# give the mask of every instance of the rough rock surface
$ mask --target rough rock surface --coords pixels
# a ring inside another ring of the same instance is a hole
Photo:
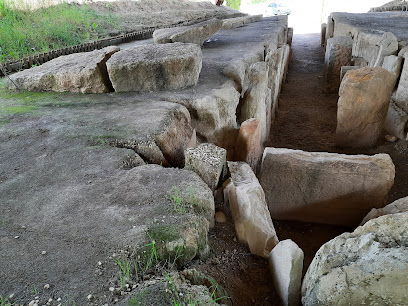
[[[368,222],[363,226],[358,228],[352,233],[345,233],[331,240],[320,248],[308,269],[302,285],[302,304],[306,306],[323,305],[406,305],[407,299],[407,292],[406,287],[408,268],[408,213],[401,213],[381,217]]]
[[[387,195],[394,182],[395,168],[389,155],[385,154],[378,154],[373,156],[357,155],[349,155],[321,152],[309,152],[279,148],[266,148],[263,155],[260,182],[265,191],[266,199],[273,219],[278,219],[354,226],[358,225],[371,208],[384,206]]]
[[[155,43],[160,44],[172,43],[177,42],[188,43],[192,43],[196,44],[200,46],[206,41],[215,33],[220,29],[223,24],[223,22],[217,19],[213,19],[206,21],[189,26],[186,26],[171,28],[158,29],[154,31],[153,36]]]
[[[400,139],[406,139],[407,135],[408,115],[408,114],[399,107],[398,107],[392,100],[389,105],[389,106],[385,123],[384,127],[387,132],[399,138]]]
[[[106,61],[115,53],[119,51],[118,47],[113,46],[91,52],[77,53],[59,57],[36,67],[13,74],[10,77],[19,89],[30,91],[45,91],[68,92],[93,93],[103,93],[113,91],[112,84],[110,83],[106,69]],[[11,82],[10,87],[14,86]]]
[[[230,206],[235,225],[236,232],[239,241],[248,245],[251,253],[268,259],[270,251],[279,243],[267,206],[264,193],[254,173],[248,164],[241,162],[228,162],[228,166],[231,173],[231,181],[226,185],[225,189]]]
[[[152,45],[142,45],[122,50],[113,55],[106,63],[110,79],[116,92],[122,92],[131,91],[142,92],[179,89],[191,86],[197,84],[202,65],[202,53],[200,47],[194,44],[174,43],[176,44]]]
[[[370,220],[384,215],[394,214],[399,213],[408,212],[408,197],[407,197],[396,200],[390,204],[389,204],[382,208],[378,208],[378,209],[374,208],[366,215],[360,225],[363,225]]]
[[[296,243],[289,239],[279,242],[271,252],[268,259],[269,269],[272,275],[275,287],[282,301],[284,306],[297,306],[300,304],[301,286],[301,282],[303,266],[304,253],[303,252]]]
[[[395,80],[395,84],[400,75],[401,71],[402,64],[403,60],[403,57],[392,55],[389,56],[385,56],[382,65],[382,67],[394,75]]]
[[[353,70],[359,69],[361,67],[357,66],[343,66],[341,67],[340,78],[340,84],[341,82],[348,71]]]
[[[403,67],[401,72],[396,94],[395,102],[406,111],[408,111],[408,63],[406,53],[404,55],[404,62]]]
[[[353,41],[351,37],[345,36],[341,36],[328,39],[326,48],[324,68],[323,78],[324,86],[324,91],[328,93],[335,92],[337,91],[340,85],[340,72],[342,66],[348,66],[351,64],[352,50]]]
[[[376,67],[374,68],[362,68],[350,71],[346,74],[341,84],[339,92],[336,137],[336,144],[340,146],[353,147],[368,147],[376,145],[382,133],[387,114],[388,108],[395,82],[394,76],[384,68]]]
[[[236,144],[235,151],[234,159],[238,161],[243,161],[250,165],[254,172],[255,172],[261,156],[262,156],[261,128],[259,119],[253,118],[243,122],[240,128]]]
[[[194,148],[188,148],[185,152],[185,169],[193,171],[198,174],[209,187],[214,191],[219,183],[220,177],[224,167],[226,166],[226,150],[215,145],[210,143],[204,143]]]

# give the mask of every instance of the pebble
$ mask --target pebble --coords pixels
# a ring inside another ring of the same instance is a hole
[[[46,251],[41,251],[43,252],[40,254],[45,255],[48,253]]]
[[[61,300],[61,298],[59,298],[58,297],[57,302],[60,302]]]
[[[16,294],[10,294],[8,298],[11,299],[13,299],[15,295]]]
[[[102,264],[102,262],[100,261],[98,261],[98,265],[101,266]]]
[[[21,229],[26,229],[26,226],[21,226]]]
[[[110,287],[109,290],[110,292],[114,292],[115,290],[115,288],[114,287]]]
[[[20,236],[16,236],[13,238],[18,239],[20,238]]]
[[[53,300],[51,297],[48,301],[48,303],[51,303]]]
[[[29,302],[28,306],[33,306],[35,303],[35,301],[33,300]]]
[[[94,298],[92,294],[89,294],[87,297],[87,299],[90,301],[94,299],[92,298]]]
[[[45,284],[44,287],[44,289],[49,289],[50,287],[50,285],[49,284]]]
[[[223,212],[219,211],[220,212],[216,212],[215,215],[215,221],[219,223],[223,223],[227,222],[227,218],[225,214]]]
[[[393,143],[397,141],[399,139],[395,136],[389,135],[387,135],[386,134],[385,139],[387,142],[391,142]]]

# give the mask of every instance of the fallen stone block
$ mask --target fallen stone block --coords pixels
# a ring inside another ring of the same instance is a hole
[[[325,305],[406,305],[407,299],[406,285],[408,266],[408,213],[401,213],[380,217],[368,222],[351,233],[345,233],[329,241],[320,248],[309,267],[302,284],[302,306]]]
[[[400,78],[397,89],[395,99],[396,104],[401,107],[406,111],[408,111],[408,63],[406,53],[404,53],[404,62],[400,76]]]
[[[339,37],[329,38],[327,41],[324,64],[323,82],[324,86],[324,91],[328,93],[336,92],[339,88],[340,84],[340,72],[342,66],[350,66],[351,62],[353,39],[347,36],[341,36]]]
[[[405,111],[399,108],[392,100],[389,105],[386,119],[384,127],[386,131],[392,135],[396,136],[397,138],[402,140],[406,139],[407,133],[408,119],[408,115]]]
[[[237,161],[243,161],[250,165],[255,173],[260,159],[262,155],[261,128],[259,119],[254,118],[246,121],[242,123],[240,128],[239,133],[236,144],[235,151],[234,159]]]
[[[291,27],[288,28],[287,37],[287,44],[290,46],[292,46],[292,44],[294,29]]]
[[[271,252],[268,260],[270,273],[271,272],[275,288],[282,301],[283,305],[288,306],[297,306],[300,304],[301,288],[301,282],[303,266],[304,253],[291,239],[280,241]]]
[[[39,66],[10,75],[10,78],[13,82],[10,82],[10,86],[14,89],[14,82],[19,89],[30,91],[45,91],[68,92],[93,93],[104,93],[114,91],[106,70],[106,61],[115,53],[119,51],[118,47],[112,46],[90,52],[72,54],[56,58]]]
[[[270,212],[273,219],[286,220],[293,220],[350,226],[355,226],[359,224],[364,216],[374,207],[379,208],[384,206],[387,195],[393,184],[395,175],[395,168],[389,155],[385,154],[378,154],[373,156],[336,154],[323,152],[309,152],[279,148],[266,148],[263,155],[261,170],[260,181],[265,193]]]
[[[385,215],[389,215],[393,214],[402,213],[408,212],[408,197],[407,197],[396,200],[390,204],[389,204],[382,208],[378,208],[378,209],[374,208],[366,215],[360,224],[361,227],[363,225],[372,219],[374,219]]]
[[[381,67],[383,63],[385,57],[391,55],[396,55],[398,52],[398,39],[393,33],[389,32],[385,32],[381,37],[379,41],[376,45],[376,48],[378,48],[378,53],[377,57],[372,59],[372,61],[370,61],[370,66],[375,67]]]
[[[192,43],[196,44],[200,46],[219,30],[223,24],[223,22],[217,19],[211,19],[203,22],[188,26],[183,26],[179,27],[171,28],[158,29],[154,31],[153,36],[155,43],[160,44],[172,43],[177,42],[188,43]]]
[[[348,147],[368,147],[376,145],[382,133],[387,114],[388,108],[395,82],[393,75],[383,68],[377,67],[373,68],[362,68],[348,72],[342,81],[339,93],[336,136],[336,145]]]
[[[266,204],[264,192],[251,168],[248,164],[241,162],[228,162],[228,167],[231,173],[231,181],[225,187],[226,199],[228,199],[234,221],[236,231],[239,241],[248,245],[251,253],[266,258],[268,258],[270,252],[279,242]]]
[[[219,182],[220,176],[226,163],[226,150],[215,145],[210,143],[204,143],[195,148],[190,148],[185,151],[185,169],[193,171],[198,174],[209,187],[214,191],[217,187]]]
[[[345,75],[348,71],[353,70],[360,69],[360,67],[356,66],[343,66],[341,67],[340,78],[340,84],[343,79]]]
[[[110,79],[116,92],[125,92],[129,91],[144,92],[166,90],[174,90],[192,86],[197,84],[202,65],[202,53],[200,47],[194,44],[173,43],[175,44],[155,45],[141,45],[126,49],[116,53],[106,63]]]
[[[388,56],[385,56],[381,67],[385,69],[394,75],[395,83],[399,77],[401,72],[402,62],[403,58],[398,56],[392,55]]]

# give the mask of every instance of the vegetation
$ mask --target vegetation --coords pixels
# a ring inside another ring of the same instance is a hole
[[[9,300],[8,298],[5,298],[0,295],[0,306],[11,306],[13,305]]]
[[[238,10],[240,9],[241,1],[242,0],[228,0],[226,1],[227,5],[228,6],[234,9]]]
[[[11,60],[17,60],[33,54],[47,52],[53,49],[58,49],[79,44],[105,36],[108,31],[117,27],[119,18],[111,14],[104,16],[97,15],[95,11],[91,9],[86,5],[81,6],[74,4],[63,3],[58,5],[40,9],[33,11],[28,7],[21,9],[21,4],[18,9],[17,6],[12,0],[0,0],[0,62]]]

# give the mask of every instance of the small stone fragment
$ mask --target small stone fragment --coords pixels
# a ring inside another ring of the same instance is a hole
[[[115,290],[115,288],[113,287],[109,287],[109,291],[112,292],[116,291]]]
[[[215,213],[215,221],[218,223],[223,223],[227,222],[227,218],[225,214],[222,212],[220,211]]]
[[[44,289],[49,289],[50,287],[50,285],[49,284],[45,284],[44,287]]]
[[[40,254],[45,255],[48,253],[46,251],[41,251],[43,252]]]
[[[385,136],[385,140],[388,142],[392,142],[393,143],[397,141],[399,139],[395,136],[386,134],[388,135]]]

